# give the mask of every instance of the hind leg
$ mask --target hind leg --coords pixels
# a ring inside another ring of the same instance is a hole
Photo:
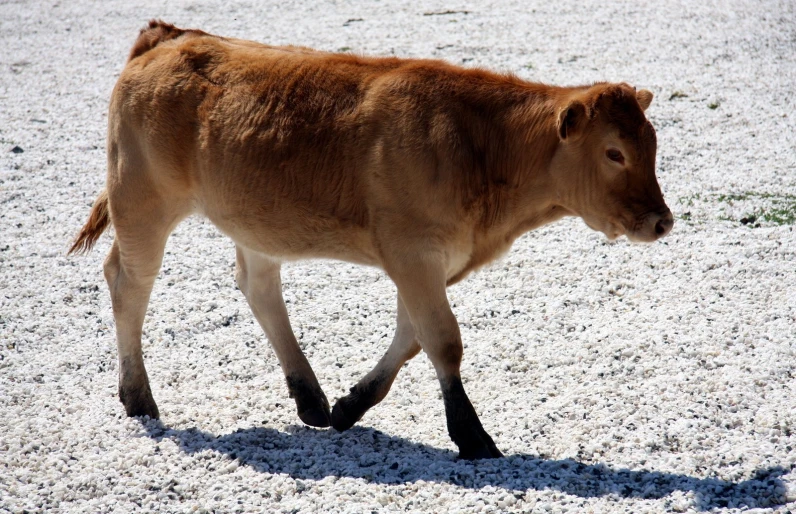
[[[104,272],[110,290],[114,315],[116,323],[119,370],[119,397],[128,416],[148,416],[154,419],[159,417],[159,412],[151,393],[147,374],[144,366],[141,343],[141,336],[143,320],[151,289],[151,284],[141,283],[141,277],[122,269],[121,256],[118,240],[115,240],[111,250],[105,261]]]
[[[292,330],[283,298],[280,271],[281,263],[259,253],[237,245],[237,268],[236,279],[241,290],[244,294],[257,320],[265,332],[276,354],[285,375],[290,396],[295,400],[299,418],[309,426],[328,427],[330,423],[330,410],[328,402],[308,361],[300,348]]]
[[[158,409],[152,396],[143,359],[141,340],[143,321],[155,277],[159,269],[162,256],[162,249],[152,249],[153,254],[146,259],[140,252],[134,257],[121,249],[118,236],[105,262],[105,275],[111,294],[114,316],[116,323],[119,370],[119,396],[128,416],[142,416],[147,415],[154,419],[159,417]]]
[[[392,343],[387,351],[374,368],[354,386],[350,390],[349,394],[341,398],[336,402],[332,412],[332,426],[336,429],[341,431],[350,428],[355,423],[372,407],[382,401],[389,391],[403,364],[419,353],[420,347],[415,337],[415,333],[403,303],[399,295],[397,311],[397,327]]]
[[[152,396],[143,359],[141,340],[143,322],[153,285],[160,268],[167,238],[175,226],[188,212],[182,212],[173,200],[170,205],[151,190],[139,195],[110,195],[111,216],[117,233],[111,250],[105,261],[104,274],[109,287],[116,326],[119,367],[119,396],[128,416],[140,416],[159,417],[158,408]]]

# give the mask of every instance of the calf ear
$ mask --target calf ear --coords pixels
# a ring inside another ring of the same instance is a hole
[[[637,91],[636,96],[638,102],[642,109],[642,110],[646,111],[650,105],[653,99],[653,93],[645,89]]]
[[[558,125],[559,137],[563,140],[577,136],[585,126],[588,117],[585,105],[581,102],[576,100],[572,102],[565,108],[561,110],[559,114]]]

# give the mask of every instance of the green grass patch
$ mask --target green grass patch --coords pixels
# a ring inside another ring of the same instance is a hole
[[[744,224],[756,223],[761,221],[776,225],[792,225],[796,224],[796,195],[778,194],[754,192],[746,192],[738,194],[722,194],[717,196],[717,200],[732,205],[738,202],[751,202],[762,205],[755,208],[737,220]]]
[[[678,198],[678,204],[688,208],[714,202],[727,205],[726,214],[718,217],[722,220],[736,222],[758,228],[763,223],[770,225],[796,225],[796,195],[749,191],[738,193],[712,194],[702,194],[698,193]],[[692,212],[686,212],[680,216],[686,220],[692,219]]]
[[[702,199],[702,195],[699,193],[695,193],[693,194],[678,198],[678,203],[682,205],[687,207],[691,207],[703,200]]]

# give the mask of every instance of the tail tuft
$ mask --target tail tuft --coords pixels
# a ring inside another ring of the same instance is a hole
[[[160,20],[151,20],[146,28],[142,29],[130,53],[129,61],[147,52],[155,47],[161,42],[170,40],[178,37],[184,34],[186,30],[178,28],[171,24],[166,23]]]
[[[109,216],[107,191],[103,190],[99,195],[95,201],[88,220],[81,230],[66,255],[75,254],[86,254],[91,250],[100,236],[109,226],[111,221]]]

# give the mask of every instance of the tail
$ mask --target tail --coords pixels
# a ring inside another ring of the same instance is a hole
[[[111,222],[109,215],[108,204],[108,195],[107,190],[103,190],[99,195],[95,201],[88,220],[81,230],[66,255],[75,254],[84,254],[89,252],[93,247],[100,236],[107,228]]]
[[[155,47],[162,42],[177,38],[187,32],[199,32],[180,29],[171,24],[166,23],[160,20],[151,20],[146,28],[142,29],[130,53],[129,61],[147,52]]]

